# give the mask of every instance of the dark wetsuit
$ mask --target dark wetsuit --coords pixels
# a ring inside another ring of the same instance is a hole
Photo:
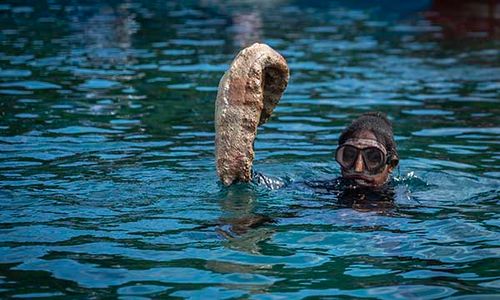
[[[277,189],[292,186],[301,189],[309,189],[320,195],[329,196],[333,196],[336,200],[337,205],[345,207],[372,209],[388,208],[393,207],[395,194],[394,189],[394,183],[391,181],[379,187],[364,187],[357,185],[354,181],[340,177],[330,180],[321,180],[301,182],[293,182],[284,180],[280,178],[270,177],[254,171],[252,180],[255,184],[264,186],[270,189]]]
[[[395,191],[394,193],[395,182],[391,181],[380,187],[373,188],[361,187],[350,180],[339,177],[332,180],[322,180],[294,182],[290,180],[267,176],[254,170],[252,183],[266,188],[271,190],[283,188],[310,191],[319,196],[319,201],[326,200],[323,204],[327,207],[350,208],[361,211],[389,212],[395,207]],[[219,233],[230,240],[235,238],[239,235],[245,234],[249,229],[258,227],[268,223],[275,222],[274,218],[270,216],[253,213],[243,213],[241,217],[221,219],[221,227],[217,228]],[[302,209],[301,204],[295,204],[293,209]],[[286,217],[290,217],[294,210],[287,211]],[[229,228],[223,229],[228,224]]]

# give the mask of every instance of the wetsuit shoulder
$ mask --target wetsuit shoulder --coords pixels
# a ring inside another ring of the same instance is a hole
[[[282,188],[287,185],[287,181],[281,178],[268,176],[256,171],[252,171],[253,175],[252,177],[252,181],[254,184],[261,185],[273,190]]]
[[[332,179],[328,179],[309,181],[302,182],[301,184],[308,188],[313,190],[318,193],[330,193],[328,194],[335,193],[339,191],[340,191],[343,185],[343,181],[342,178],[338,177],[339,178]]]

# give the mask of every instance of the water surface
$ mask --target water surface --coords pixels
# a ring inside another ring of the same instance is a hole
[[[297,299],[308,297],[401,298],[433,299],[455,297],[498,297],[500,285],[499,123],[500,76],[498,19],[482,19],[464,28],[464,8],[459,5],[446,6],[446,1],[415,1],[413,5],[381,0],[378,7],[358,2],[263,1],[259,2],[192,1],[182,2],[132,0],[121,3],[117,1],[6,1],[0,5],[0,294],[6,298],[82,297],[138,297]],[[266,42],[285,56],[291,68],[291,79],[285,95],[269,122],[258,130],[255,167],[261,172],[296,182],[334,179],[340,174],[333,156],[339,134],[346,124],[365,111],[384,110],[394,123],[401,161],[395,175],[395,200],[378,208],[341,204],[336,195],[291,187],[272,191],[256,184],[223,188],[215,176],[213,114],[217,83],[238,50],[256,41]],[[470,12],[485,8],[477,3],[465,9]]]

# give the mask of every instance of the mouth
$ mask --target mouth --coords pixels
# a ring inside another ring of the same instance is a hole
[[[353,181],[357,183],[356,184],[363,186],[373,186],[374,184],[374,180],[371,178],[361,174],[346,174],[343,176],[347,179],[355,180]]]

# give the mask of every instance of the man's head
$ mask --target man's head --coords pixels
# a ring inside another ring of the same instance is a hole
[[[342,133],[339,138],[339,144],[336,154],[336,159],[342,169],[342,177],[355,180],[358,184],[368,186],[379,186],[384,184],[392,171],[397,165],[399,160],[393,135],[392,126],[390,122],[384,114],[379,112],[370,112],[362,115],[351,123]]]

